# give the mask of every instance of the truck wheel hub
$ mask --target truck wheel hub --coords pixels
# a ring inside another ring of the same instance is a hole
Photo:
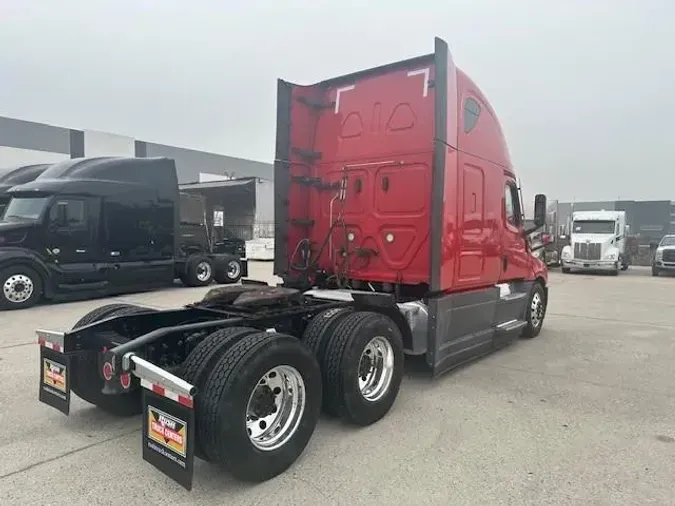
[[[211,265],[207,262],[200,262],[197,267],[197,276],[200,281],[205,281],[211,278]]]
[[[532,298],[530,315],[532,326],[536,328],[540,325],[541,320],[543,312],[543,302],[541,297],[539,293],[535,293]]]
[[[30,298],[34,290],[34,286],[32,281],[29,277],[22,274],[17,274],[9,277],[5,282],[3,286],[3,292],[6,299],[11,302],[18,303],[24,302]]]
[[[246,428],[251,443],[258,449],[264,451],[274,450],[282,446],[292,438],[298,427],[305,409],[305,385],[301,374],[293,367],[284,365],[275,367],[269,371],[259,380],[248,401],[246,416]]]
[[[378,335],[368,343],[361,354],[359,366],[359,376],[358,380],[361,393],[365,400],[375,402],[381,399],[388,391],[393,377],[394,367],[394,353],[393,348],[387,339]]]
[[[227,268],[227,272],[228,276],[232,279],[236,278],[239,275],[240,271],[240,267],[238,262],[234,261],[230,261],[228,264]]]

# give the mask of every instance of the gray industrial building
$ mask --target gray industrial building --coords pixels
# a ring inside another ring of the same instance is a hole
[[[615,201],[577,202],[552,202],[548,209],[552,211],[557,207],[557,223],[563,228],[568,222],[573,211],[610,210],[621,210],[626,211],[626,219],[630,229],[630,235],[639,237],[642,242],[648,242],[659,241],[665,234],[675,234],[675,201],[668,200],[654,201],[619,200]]]
[[[102,132],[67,128],[9,118],[0,116],[0,167],[8,167],[27,164],[52,163],[71,158],[98,156],[118,156],[167,157],[175,160],[180,183],[211,181],[218,177],[226,176],[235,177],[255,177],[273,181],[273,164],[149,142],[125,136]]]

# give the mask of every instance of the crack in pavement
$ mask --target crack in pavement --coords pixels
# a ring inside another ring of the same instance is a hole
[[[0,350],[7,349],[24,346],[33,345],[37,345],[37,341],[36,340],[34,341],[26,342],[0,346]]]
[[[136,432],[140,432],[141,428],[137,428],[130,431],[114,436],[105,439],[82,447],[71,450],[63,454],[40,461],[26,466],[22,468],[5,474],[0,476],[0,480],[11,477],[15,475],[20,474],[47,463],[53,462],[88,449],[114,440],[123,438]]]

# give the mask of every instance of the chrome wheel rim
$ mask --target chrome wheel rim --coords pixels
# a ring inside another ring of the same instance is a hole
[[[531,301],[530,312],[530,318],[532,326],[536,328],[541,324],[543,313],[543,301],[541,296],[537,291],[533,296]]]
[[[395,361],[393,348],[387,339],[381,336],[377,336],[370,341],[365,347],[361,355],[359,365],[359,377],[358,379],[360,392],[364,399],[370,402],[375,402],[381,399],[387,392],[392,381]]]
[[[197,264],[197,276],[198,280],[202,282],[206,281],[210,279],[212,274],[211,264],[205,261],[204,261]]]
[[[234,279],[238,277],[241,271],[240,265],[239,262],[235,261],[231,261],[228,263],[227,270],[227,274],[230,279]]]
[[[304,412],[306,401],[305,383],[300,373],[292,366],[283,365],[275,367],[265,373],[256,385],[248,401],[246,416],[246,429],[251,443],[258,449],[264,451],[271,451],[279,448],[288,442],[296,432]]]
[[[15,274],[6,279],[5,283],[3,285],[3,293],[7,301],[14,303],[23,303],[30,299],[34,291],[34,284],[31,278],[23,274]]]

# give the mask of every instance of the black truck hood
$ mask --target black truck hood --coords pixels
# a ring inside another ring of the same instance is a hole
[[[34,225],[33,223],[19,222],[12,222],[0,221],[0,248],[7,247],[5,246],[19,245],[23,243],[31,229],[33,229]]]
[[[30,230],[34,226],[32,222],[13,221],[0,221],[0,234],[7,232],[14,231],[26,230],[26,231]]]

